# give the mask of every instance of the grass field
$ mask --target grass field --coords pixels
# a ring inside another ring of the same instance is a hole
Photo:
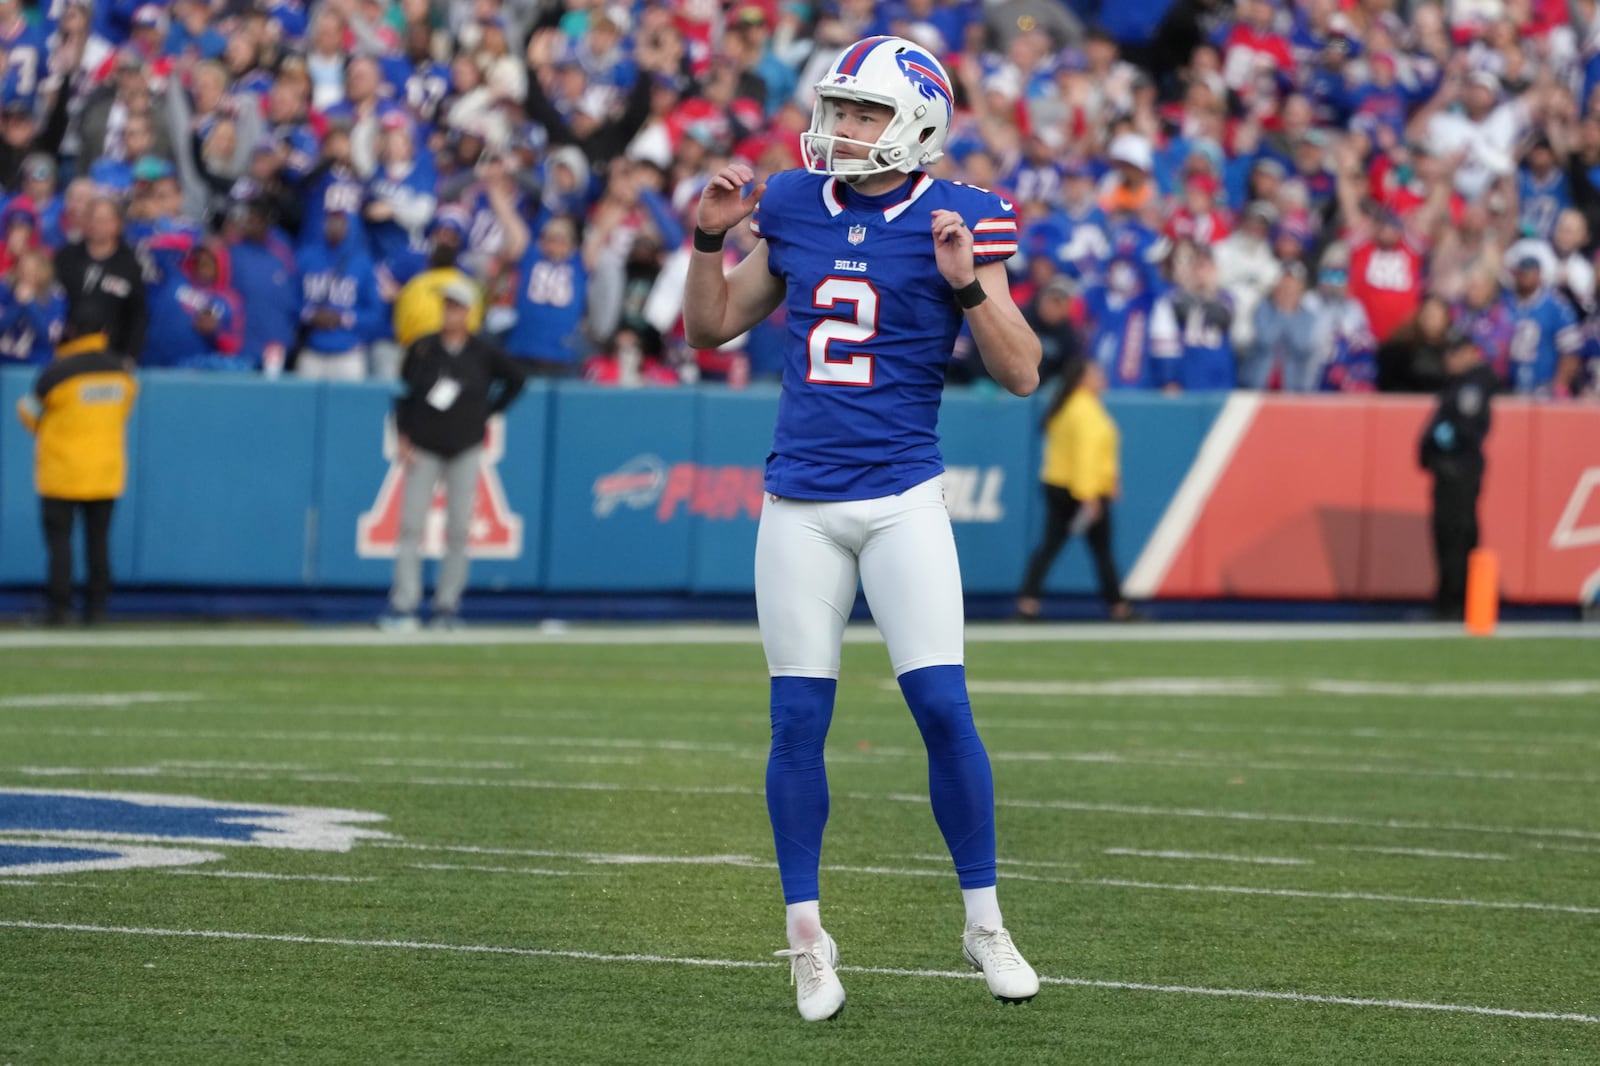
[[[1600,1057],[1600,644],[1593,640],[1043,641],[970,645],[974,706],[995,766],[1006,920],[1047,984],[1028,1006],[996,1004],[960,961],[961,900],[926,802],[922,749],[877,644],[850,644],[829,751],[833,804],[823,872],[823,916],[841,948],[849,1007],[835,1023],[800,1022],[782,959],[782,910],[763,798],[766,681],[757,644],[477,643],[466,639],[369,647],[19,646],[0,635],[0,828],[20,789],[155,793],[231,803],[316,806],[385,815],[346,851],[190,845],[218,856],[198,865],[0,876],[0,1063],[957,1063],[1596,1063]]]

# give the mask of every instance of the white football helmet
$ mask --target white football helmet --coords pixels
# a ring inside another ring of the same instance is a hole
[[[862,40],[844,50],[816,86],[811,129],[800,137],[807,170],[852,180],[893,171],[910,172],[941,159],[955,104],[949,78],[938,60],[915,43],[899,37],[879,36]],[[892,107],[894,115],[875,144],[836,136],[833,102],[841,100]],[[845,142],[867,149],[867,159],[834,159],[836,148]]]

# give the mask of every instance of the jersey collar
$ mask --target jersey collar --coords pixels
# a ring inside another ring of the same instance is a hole
[[[885,221],[893,221],[906,211],[909,207],[933,186],[933,178],[925,172],[919,172],[909,185],[908,190],[902,199],[881,209]],[[845,209],[845,190],[841,188],[837,178],[830,177],[824,184],[822,191],[823,202],[832,217],[838,217]]]

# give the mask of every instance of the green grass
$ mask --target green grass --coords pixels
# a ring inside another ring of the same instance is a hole
[[[86,925],[108,932],[0,926],[0,1063],[442,1062],[1593,1063],[1600,1059],[1600,1024],[1052,983],[1029,1006],[1002,1007],[974,980],[852,971],[848,968],[959,971],[960,898],[928,807],[921,747],[877,645],[849,645],[830,745],[833,804],[824,862],[823,885],[824,920],[842,948],[849,1006],[836,1023],[800,1023],[785,970],[765,965],[782,942],[782,910],[763,798],[766,680],[756,645],[719,646],[406,646],[367,648],[0,648],[0,786],[141,792],[382,812],[393,843],[555,854],[476,853],[359,843],[347,853],[227,847],[223,859],[190,870],[357,877],[351,882],[184,877],[159,869],[57,875],[0,887],[0,922]],[[1004,909],[1019,944],[1046,978],[1288,993],[1600,1016],[1600,913],[1445,905],[1444,899],[1600,908],[1600,698],[1542,693],[1450,697],[1330,693],[1318,679],[1422,684],[1600,679],[1593,641],[973,644],[968,650],[979,724],[995,762]],[[1008,695],[981,691],[992,682],[1211,677],[1276,684],[1269,695]],[[128,929],[222,931],[284,937],[748,961],[752,969],[378,945],[141,935]],[[52,693],[187,693],[187,699],[118,706],[20,706],[13,696]],[[591,862],[578,853],[666,857],[749,856],[753,863]],[[1171,852],[1302,861],[1285,866],[1125,853]],[[430,864],[558,871],[570,876],[417,867]],[[1221,887],[1295,891],[1308,895],[1241,894]]]

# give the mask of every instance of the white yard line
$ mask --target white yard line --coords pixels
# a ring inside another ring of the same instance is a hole
[[[608,964],[655,964],[720,969],[778,969],[782,964],[767,960],[718,959],[644,954],[623,954],[492,945],[456,944],[421,941],[377,940],[234,931],[129,927],[0,919],[0,928],[107,935],[254,942],[402,951],[494,955],[530,958],[552,958]],[[1044,975],[1042,984],[1176,995],[1192,995],[1369,1008],[1439,1012],[1538,1021],[1600,1025],[1600,1015],[1417,1001],[1397,998],[1386,999],[1273,990],[1260,990],[1162,984]],[[923,969],[845,966],[843,972],[887,976],[971,981],[981,976],[972,972]]]
[[[428,871],[456,871],[555,877],[588,876],[587,872],[581,871],[556,870],[539,868],[485,866],[444,864],[409,864],[409,868]]]
[[[1600,679],[1583,678],[1509,682],[1495,681],[1457,682],[1388,682],[1333,679],[1276,680],[1246,677],[1131,677],[1094,680],[969,680],[968,687],[972,694],[1039,697],[1130,696],[1192,697],[1277,697],[1299,692],[1345,697],[1439,698],[1444,699],[1592,696],[1600,693]],[[1368,705],[1364,703],[1347,709],[1364,710]],[[893,687],[893,682],[885,682],[883,687]]]
[[[1600,907],[1530,901],[1486,900],[1446,897],[1420,897],[1386,893],[1304,890],[1300,889],[1185,883],[1170,883],[1108,878],[1056,879],[1029,875],[1012,875],[1015,879],[1079,885],[1166,891],[1326,900],[1408,904],[1422,906],[1531,911],[1583,915],[1600,915]]]
[[[118,629],[83,633],[22,630],[0,633],[0,652],[61,648],[361,647],[576,645],[758,645],[761,639],[755,625],[584,625],[555,632],[532,626],[481,626],[460,633],[396,635],[365,627],[314,626],[273,629],[242,628]],[[1423,639],[1466,639],[1459,625],[1407,623],[1260,623],[1171,623],[1132,627],[1114,624],[1054,624],[1022,626],[976,622],[965,629],[968,643],[1153,642],[1270,642]],[[1600,639],[1600,627],[1576,622],[1504,623],[1497,628],[1498,639]],[[844,641],[854,644],[882,644],[880,635],[868,622],[848,626]]]
[[[93,693],[50,693],[26,695],[15,695],[0,697],[0,709],[25,709],[39,708],[62,709],[91,708],[117,708],[137,705],[188,702],[203,699],[202,694],[191,692],[136,692],[114,693],[97,692]],[[0,649],[5,647],[4,639],[0,637]]]
[[[337,875],[304,875],[241,871],[218,871],[183,869],[165,871],[172,876],[205,877],[231,879],[344,883],[363,883],[377,881],[376,877],[341,876]]]
[[[1469,833],[1568,839],[1578,841],[1600,841],[1600,829],[1387,819],[1343,815],[1177,807],[1064,800],[1033,800],[1007,797],[996,801],[998,807],[1033,810],[1112,814],[1146,817],[1344,826],[1410,832]],[[453,788],[493,788],[523,790],[632,793],[663,795],[765,797],[764,788],[749,786],[675,786],[593,781],[562,781],[524,778],[416,777],[377,779],[331,774],[300,774],[232,773],[224,771],[175,771],[154,767],[100,768],[36,767],[12,769],[37,776],[90,776],[103,774],[163,778],[192,778],[249,781],[287,781]],[[929,797],[920,793],[835,792],[835,797],[872,802],[885,801],[926,805]],[[535,744],[539,738],[525,738]]]
[[[1274,866],[1313,866],[1313,860],[1298,858],[1238,855],[1234,854],[1178,851],[1172,850],[1147,850],[1127,848],[1110,848],[1102,850],[1104,855],[1186,861],[1205,861]]]
[[[1385,893],[1160,882],[1111,878],[1086,878],[1006,872],[1009,879],[1060,885],[1258,896],[1501,910],[1517,910],[1584,915],[1600,915],[1600,907],[1539,901],[1492,900],[1452,897],[1423,897]],[[390,841],[374,846],[421,851],[570,859],[597,865],[627,864],[632,865],[669,864],[766,869],[776,869],[776,862],[740,855],[680,856],[650,855],[627,855],[547,849],[506,849],[453,845],[431,845]],[[819,868],[825,872],[901,877],[954,877],[946,858],[941,869],[904,868],[873,865],[825,864]],[[1169,858],[1212,859],[1240,862],[1262,860],[1241,856],[1225,856],[1178,852],[1142,852],[1129,849],[1110,849],[1106,854],[1141,855]],[[1310,865],[1306,860],[1265,860],[1272,865]],[[418,868],[490,869],[470,866]],[[914,856],[920,861],[936,861],[936,857]],[[1059,865],[1038,863],[1015,863],[1026,866]]]
[[[1351,852],[1380,854],[1396,856],[1449,859],[1468,861],[1501,862],[1513,861],[1513,856],[1497,853],[1488,853],[1416,848],[1346,845],[1315,845],[1323,848]]]

